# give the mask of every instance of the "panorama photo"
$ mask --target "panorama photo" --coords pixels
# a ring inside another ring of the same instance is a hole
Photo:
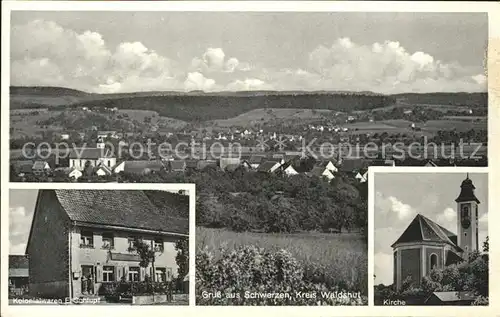
[[[196,305],[368,305],[367,171],[369,166],[487,166],[487,125],[488,101],[485,62],[488,34],[487,13],[259,12],[15,11],[11,14],[10,81],[10,182],[140,183],[196,183]]]

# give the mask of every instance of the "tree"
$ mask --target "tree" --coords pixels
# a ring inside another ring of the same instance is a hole
[[[147,268],[151,262],[154,268],[155,253],[151,246],[139,238],[135,238],[134,241],[134,251],[139,255],[141,260],[140,261],[139,265],[144,268]],[[152,278],[154,282],[155,280],[155,274],[153,274]]]
[[[483,251],[484,253],[488,253],[489,251],[489,237],[488,235],[483,243]]]
[[[177,254],[175,259],[178,267],[177,272],[178,274],[177,278],[177,282],[178,288],[182,283],[185,277],[189,271],[189,239],[185,238],[182,238],[176,241],[175,248]]]

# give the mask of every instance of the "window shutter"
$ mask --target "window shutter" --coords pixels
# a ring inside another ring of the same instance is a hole
[[[123,275],[123,267],[121,266],[117,266],[116,269],[116,281],[120,281]]]
[[[126,280],[128,281],[129,280],[128,277],[128,273],[129,269],[128,266],[124,266],[123,268],[123,272],[125,279]]]
[[[96,275],[96,282],[102,282],[103,278],[103,269],[101,265],[97,265],[96,270],[97,274]]]
[[[153,266],[151,266],[149,271],[150,271],[151,282],[152,281],[156,281],[156,277]]]
[[[140,268],[140,281],[144,281],[145,279],[145,268],[141,267]]]

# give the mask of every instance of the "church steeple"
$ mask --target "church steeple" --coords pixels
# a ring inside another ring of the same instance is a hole
[[[462,181],[460,194],[455,200],[457,204],[457,209],[458,213],[457,218],[457,244],[463,251],[463,257],[466,259],[471,252],[479,248],[478,241],[478,205],[480,202],[474,193],[475,187],[467,172],[466,178]]]
[[[475,187],[472,182],[472,181],[469,177],[469,173],[467,173],[467,175],[466,179],[462,181],[461,187],[460,185],[461,189],[459,196],[454,200],[458,203],[460,202],[473,201],[477,202],[479,204],[480,202],[474,193]]]

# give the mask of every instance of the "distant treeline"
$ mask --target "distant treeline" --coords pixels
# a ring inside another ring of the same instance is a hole
[[[345,94],[304,94],[302,95],[235,96],[207,95],[152,96],[145,97],[123,98],[90,101],[73,104],[70,107],[79,107],[98,108],[102,107],[124,109],[137,109],[155,111],[161,116],[170,117],[186,121],[201,121],[232,118],[248,111],[261,108],[287,108],[310,109],[326,109],[338,111],[366,110],[393,105],[396,99],[390,96],[376,96]]]
[[[457,93],[409,93],[393,95],[391,96],[402,99],[406,102],[410,104],[418,104],[441,105],[461,106],[478,107],[487,107],[488,103],[488,93],[464,93],[461,92]]]

